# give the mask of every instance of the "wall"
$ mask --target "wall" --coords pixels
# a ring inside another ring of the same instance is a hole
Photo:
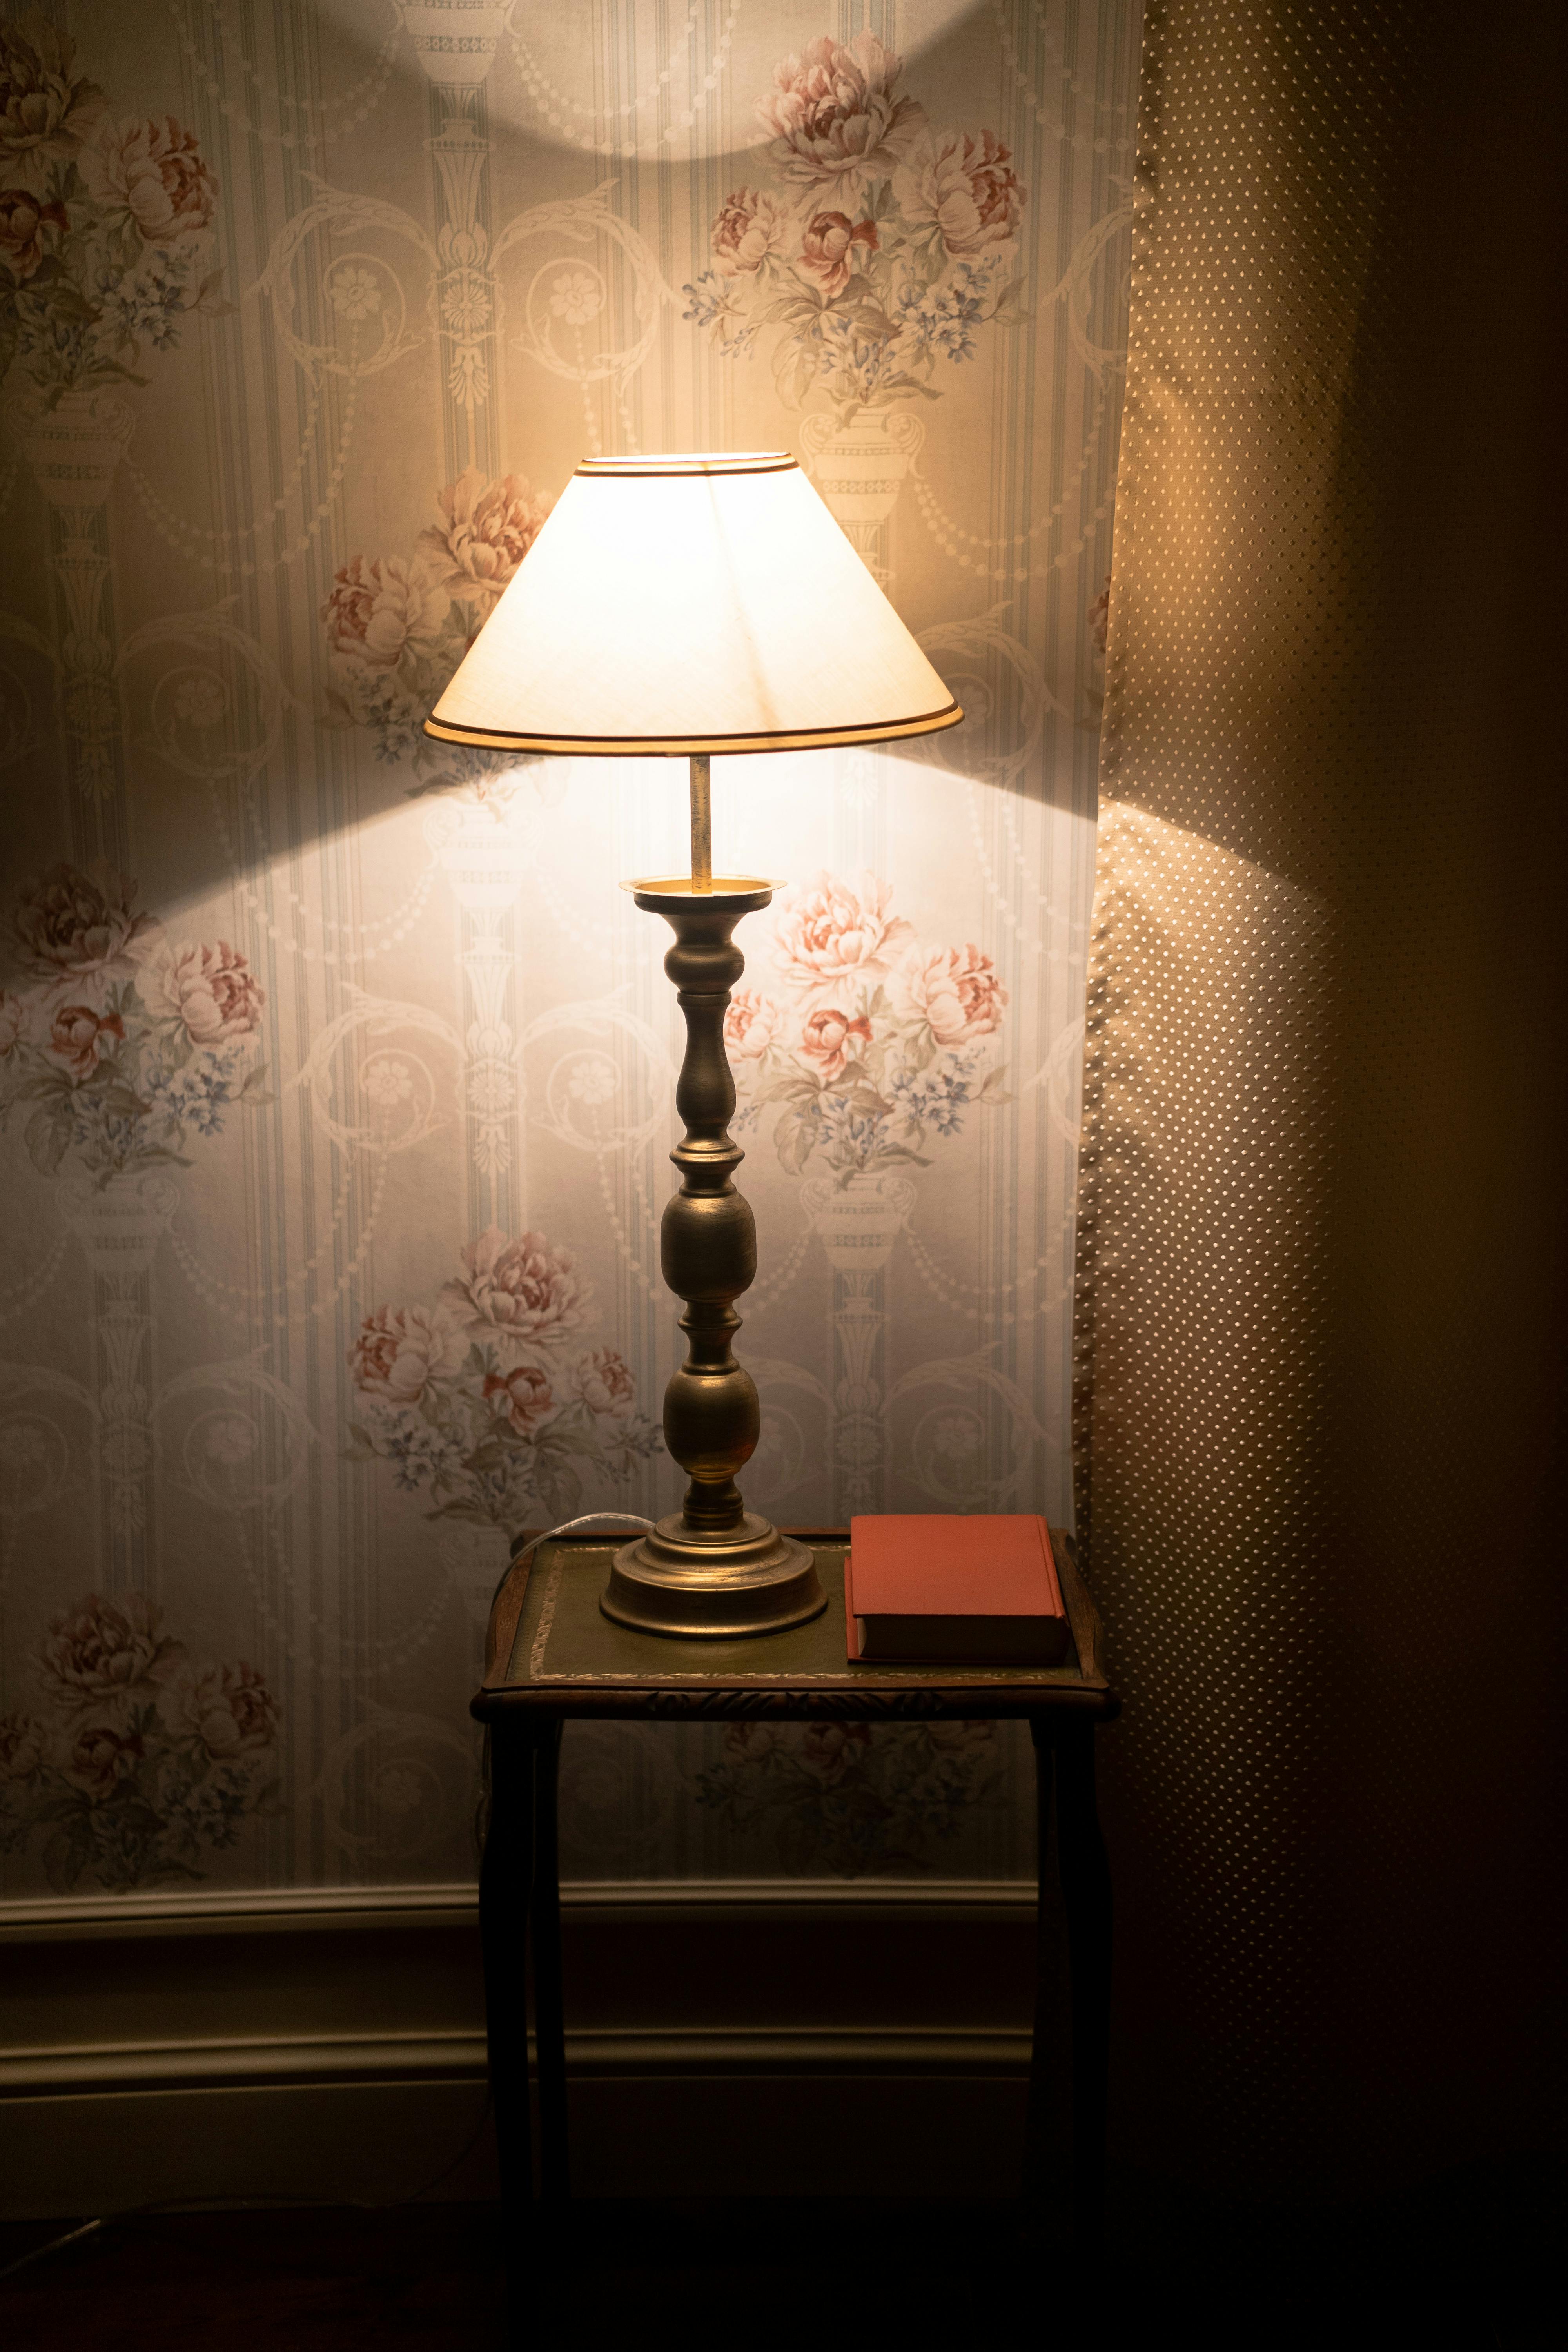
[[[613,3],[560,12],[284,0],[273,8],[69,9],[4,19],[5,553],[0,625],[6,793],[0,1067],[6,1222],[0,1376],[0,1801],[6,1904],[469,1882],[479,1781],[466,1702],[508,1529],[584,1507],[667,1508],[675,1488],[653,1434],[676,1332],[656,1267],[677,1024],[651,929],[614,885],[679,855],[682,778],[666,763],[501,762],[426,744],[418,721],[583,452],[784,445],[795,450],[971,714],[931,751],[720,763],[714,781],[719,858],[790,877],[780,910],[743,926],[749,990],[733,1037],[763,1265],[741,1344],[766,1405],[749,1493],[786,1523],[881,1507],[1070,1507],[1066,1408],[1080,1011],[1121,372],[1138,10],[1127,0],[1069,8]],[[563,1783],[568,1871],[595,1880],[922,1872],[1016,1882],[1030,1869],[1024,1756],[1009,1737],[940,1749],[920,1730],[822,1752],[793,1732],[765,1759],[707,1732],[574,1730]],[[866,1018],[884,1053],[885,1110],[858,1120],[834,1093],[841,1023]],[[798,126],[828,67],[849,94],[815,147]],[[805,1073],[819,1117],[780,1136],[776,1086]]]

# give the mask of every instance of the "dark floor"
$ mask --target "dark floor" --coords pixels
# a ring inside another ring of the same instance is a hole
[[[1475,2352],[1543,2352],[1567,2340],[1561,2283],[1562,2175],[1536,2166],[1455,2177],[1382,2206],[1314,2214],[1221,2213],[1193,2198],[1135,2184],[1119,2197],[1110,2252],[1087,2274],[1064,2246],[1021,2249],[1016,2210],[1005,2206],[845,2200],[584,2203],[552,2211],[531,2342],[541,2347],[700,2345],[721,2334],[745,2346],[980,2346],[994,2344],[1170,2346],[1475,2347]],[[0,2344],[9,2352],[210,2352],[211,2347],[280,2347],[297,2352],[406,2346],[490,2352],[503,2342],[494,2207],[428,2203],[398,2209],[299,2208],[129,2216],[0,2278]],[[60,2233],[65,2222],[0,2226],[0,2271]]]

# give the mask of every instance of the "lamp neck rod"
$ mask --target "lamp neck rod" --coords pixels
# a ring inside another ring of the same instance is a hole
[[[712,887],[710,754],[689,754],[689,804],[692,888],[696,894],[710,895]]]

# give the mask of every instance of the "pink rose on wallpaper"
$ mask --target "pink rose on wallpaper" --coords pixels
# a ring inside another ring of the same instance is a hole
[[[789,235],[790,214],[771,194],[743,186],[731,191],[712,223],[711,251],[714,269],[729,278],[755,272],[769,255],[783,251]]]
[[[395,670],[407,656],[416,656],[434,644],[451,608],[447,592],[420,557],[368,559],[361,554],[338,569],[331,592],[320,609],[330,648],[336,656],[383,671]]]
[[[36,1775],[44,1759],[47,1745],[45,1727],[34,1717],[16,1711],[0,1718],[0,1780],[24,1781]]]
[[[173,949],[150,975],[146,994],[152,1010],[180,1017],[194,1044],[210,1045],[257,1032],[266,998],[244,955],[223,940],[206,945],[185,943]]]
[[[159,1612],[141,1595],[128,1592],[116,1602],[90,1593],[73,1609],[52,1620],[37,1653],[40,1679],[47,1695],[55,1703],[74,1710],[152,1695],[174,1669],[184,1645],[158,1634]]]
[[[146,1750],[139,1732],[105,1724],[84,1726],[74,1740],[66,1771],[68,1779],[93,1797],[106,1796],[118,1780],[135,1772]]]
[[[814,280],[829,299],[841,293],[847,285],[855,259],[854,247],[858,242],[868,252],[878,250],[876,226],[868,219],[853,225],[843,212],[832,211],[816,214],[806,226],[796,267]]]
[[[1012,152],[986,130],[973,135],[946,131],[925,135],[914,147],[895,180],[896,197],[908,222],[916,228],[936,227],[949,254],[972,259],[992,247],[1010,244],[1018,232],[1026,194],[1010,167]]]
[[[0,25],[0,175],[41,191],[51,163],[70,162],[101,117],[107,102],[102,89],[74,72],[75,43],[38,12],[24,23]]]
[[[243,1660],[232,1667],[210,1662],[182,1678],[172,1691],[166,1711],[175,1718],[176,1727],[187,1727],[196,1734],[209,1757],[218,1761],[272,1746],[278,1727],[278,1706],[261,1674]]]
[[[261,1675],[249,1664],[184,1664],[184,1645],[159,1634],[159,1612],[138,1592],[110,1601],[89,1593],[52,1622],[35,1654],[43,1703],[41,1721],[16,1715],[0,1721],[0,1790],[7,1844],[38,1832],[50,1885],[69,1892],[87,1871],[104,1887],[121,1895],[146,1884],[200,1877],[195,1859],[202,1845],[233,1846],[238,1822],[267,1795],[257,1759],[275,1740],[279,1710]]]
[[[858,889],[824,871],[784,909],[773,931],[774,956],[791,987],[802,992],[837,991],[844,982],[868,982],[886,973],[913,941],[913,929],[905,919],[889,914],[892,886],[868,874],[861,877]]]
[[[416,1306],[395,1309],[384,1306],[364,1318],[347,1357],[353,1379],[362,1392],[400,1405],[416,1405],[432,1380],[454,1375],[464,1353],[462,1335],[447,1313]]]
[[[483,1395],[493,1402],[505,1399],[495,1408],[503,1413],[517,1434],[528,1438],[557,1408],[547,1375],[533,1365],[522,1365],[503,1375],[488,1374],[483,1383]]]
[[[423,530],[416,544],[441,586],[455,597],[478,601],[486,612],[497,601],[531,545],[551,509],[551,502],[522,477],[510,473],[489,484],[478,467],[469,466],[456,482],[438,491],[437,502],[444,521]]]
[[[34,275],[46,256],[45,232],[64,232],[69,225],[63,206],[58,203],[43,204],[25,189],[0,189],[0,258],[16,283],[24,283]]]
[[[813,1013],[805,1023],[799,1053],[816,1066],[816,1073],[825,1084],[836,1080],[860,1046],[872,1044],[871,1024],[864,1016],[853,1017],[836,1008],[824,1008]]]
[[[95,860],[85,871],[59,862],[21,890],[13,916],[13,931],[27,969],[41,979],[70,982],[74,994],[89,982],[97,990],[113,980],[130,977],[152,949],[162,928],[154,917],[132,911],[137,885],[102,860]]]
[[[195,135],[167,115],[105,124],[83,156],[83,173],[92,195],[106,207],[129,214],[146,242],[165,245],[183,236],[198,234],[211,224],[216,211],[217,182],[200,152]]]
[[[799,1751],[801,1764],[818,1780],[830,1786],[841,1780],[847,1771],[863,1760],[869,1743],[869,1726],[860,1723],[815,1723],[807,1726],[802,1736]]]
[[[800,185],[836,187],[891,172],[925,119],[924,109],[911,99],[892,96],[903,60],[864,29],[842,46],[826,35],[813,39],[800,54],[784,57],[774,68],[773,90],[757,102],[756,114],[771,134],[770,153],[783,175]]]
[[[443,1286],[442,1297],[473,1336],[534,1345],[552,1344],[582,1323],[593,1288],[577,1273],[573,1253],[552,1248],[542,1233],[532,1230],[510,1240],[494,1224],[461,1252],[464,1276]]]
[[[570,1378],[576,1395],[596,1414],[621,1416],[632,1411],[636,1403],[635,1381],[622,1355],[615,1349],[602,1348],[590,1351],[578,1360]]]
[[[87,1005],[67,1004],[53,1012],[46,1050],[68,1071],[75,1084],[89,1079],[103,1056],[111,1054],[125,1036],[124,1024],[117,1014],[102,1015]]]
[[[781,1029],[783,1015],[777,1004],[755,989],[742,988],[734,991],[725,1014],[723,1035],[726,1049],[731,1059],[759,1059],[767,1053]]]
[[[723,1748],[727,1759],[738,1764],[758,1763],[777,1747],[780,1734],[777,1728],[770,1724],[753,1721],[740,1721],[726,1725],[723,1736]]]
[[[1009,994],[999,980],[993,961],[972,943],[964,947],[939,950],[911,961],[898,974],[899,990],[912,1012],[929,1026],[938,1045],[951,1047],[971,1043],[998,1031]]]

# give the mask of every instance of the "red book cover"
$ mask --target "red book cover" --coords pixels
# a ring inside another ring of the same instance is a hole
[[[1008,1515],[877,1515],[852,1518],[846,1570],[847,1647],[850,1659],[868,1663],[1059,1664],[1068,1652],[1069,1633],[1045,1519],[1037,1514]]]

